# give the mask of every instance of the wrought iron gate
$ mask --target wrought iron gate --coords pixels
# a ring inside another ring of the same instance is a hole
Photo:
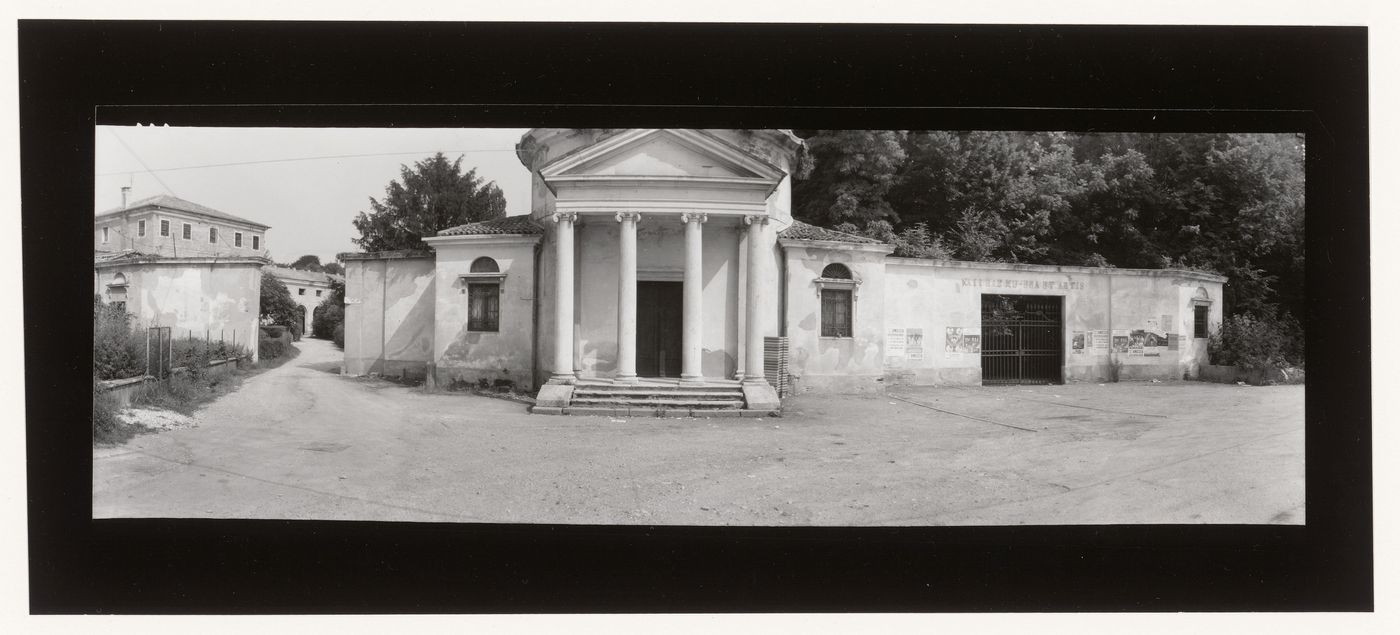
[[[1063,336],[1062,298],[1057,296],[997,295],[982,295],[981,358],[983,384],[1056,384],[1062,382]]]

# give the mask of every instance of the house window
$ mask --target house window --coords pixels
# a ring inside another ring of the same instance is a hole
[[[322,290],[316,290],[315,293],[316,297],[321,297],[322,295]]]
[[[126,308],[126,303],[123,299],[119,301],[115,301],[111,303],[114,308],[119,311],[125,312]]]
[[[138,237],[144,237],[146,234],[146,221],[142,220],[138,220]]]
[[[166,237],[170,236],[170,221],[166,220],[160,220],[160,236]]]
[[[209,243],[213,244],[217,243],[217,228],[211,227],[209,230]]]
[[[499,307],[500,283],[468,283],[468,331],[476,331],[497,332],[499,328]]]
[[[1204,305],[1194,306],[1194,338],[1208,338],[1208,319],[1209,307]]]
[[[243,238],[243,234],[240,232],[235,232],[234,237],[234,247],[238,248],[242,248]]]
[[[192,228],[191,224],[187,223],[183,223],[182,234],[182,238],[185,240],[192,240]]]
[[[298,295],[305,295],[307,289],[303,288],[299,288],[298,291]]]
[[[847,266],[837,263],[833,263],[826,266],[821,273],[820,288],[821,314],[821,337],[852,337],[852,315],[854,278]]]
[[[109,228],[103,227],[101,232],[102,238],[101,242],[105,244],[109,242]]]
[[[498,273],[500,270],[498,265],[494,259],[487,257],[481,257],[474,260],[470,267],[470,273]]]

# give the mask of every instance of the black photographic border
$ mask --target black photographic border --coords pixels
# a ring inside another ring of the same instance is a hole
[[[1373,611],[1368,189],[1367,30],[1347,27],[949,26],[881,25],[19,21],[19,52],[30,611],[41,614],[541,613],[1211,611]],[[76,391],[90,363],[86,294],[53,290],[86,288],[89,263],[67,248],[92,208],[93,125],[136,123],[213,126],[614,127],[1125,130],[1130,131],[1301,131],[1307,133],[1307,526],[1157,525],[878,528],[665,527],[280,521],[92,520],[88,397]]]

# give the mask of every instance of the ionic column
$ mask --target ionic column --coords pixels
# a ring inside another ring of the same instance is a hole
[[[620,250],[619,265],[617,366],[615,381],[619,383],[637,383],[636,363],[637,290],[636,277],[637,252],[636,237],[637,224],[640,219],[640,214],[635,212],[623,212],[615,215],[620,224],[619,245]]]
[[[573,384],[576,380],[573,367],[574,257],[574,225],[576,213],[554,213],[551,217],[556,224],[555,243],[556,258],[555,313],[555,333],[553,374],[548,382],[558,384]]]
[[[703,305],[702,254],[702,225],[707,219],[707,215],[702,213],[683,213],[680,218],[685,225],[685,238],[683,296],[682,358],[681,383],[692,385],[703,384],[702,355]]]
[[[764,259],[764,243],[762,239],[763,229],[769,220],[767,215],[749,215],[744,217],[743,221],[747,227],[747,241],[748,254],[746,266],[745,331],[745,365],[743,383],[753,385],[767,383],[764,374],[764,356],[763,331],[761,327],[760,292]]]

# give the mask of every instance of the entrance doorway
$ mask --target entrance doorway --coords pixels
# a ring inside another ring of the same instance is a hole
[[[681,368],[682,318],[682,282],[638,281],[637,286],[637,326],[636,363],[638,375],[644,377],[679,377]]]
[[[982,295],[981,358],[983,384],[1062,384],[1063,342],[1063,298],[1058,296],[1002,295]]]

